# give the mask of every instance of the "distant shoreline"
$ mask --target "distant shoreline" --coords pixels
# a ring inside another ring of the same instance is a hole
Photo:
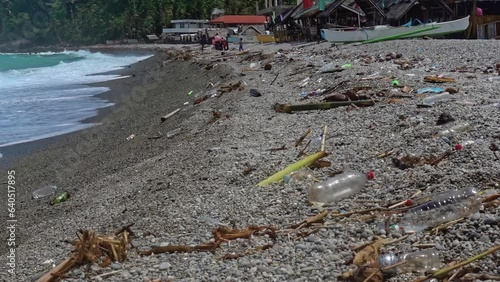
[[[88,128],[77,129],[67,133],[58,134],[48,137],[44,137],[32,141],[28,141],[0,147],[0,152],[3,156],[0,160],[0,168],[8,166],[21,158],[30,154],[35,151],[45,148],[50,145],[58,142],[63,139],[70,137],[71,135],[88,129]],[[93,123],[99,123],[109,114],[115,109],[120,106],[122,101],[130,91],[122,87],[122,80],[130,78],[128,77],[123,78],[96,83],[84,84],[85,86],[98,87],[108,87],[108,91],[94,95],[92,96],[100,98],[114,104],[113,106],[97,109],[97,115],[78,121],[83,125]],[[75,48],[70,51],[88,50],[94,53],[98,52],[116,55],[132,54],[137,55],[153,55],[149,58],[135,63],[118,70],[101,73],[97,72],[91,75],[104,74],[126,76],[132,76],[144,69],[155,60],[157,53],[152,50],[134,50],[106,49],[87,47]],[[65,50],[59,50],[49,49],[38,52],[60,52]]]

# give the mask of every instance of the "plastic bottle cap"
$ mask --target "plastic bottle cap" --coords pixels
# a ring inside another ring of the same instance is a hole
[[[367,178],[370,180],[374,179],[375,176],[373,172],[372,173],[371,171],[367,173]]]
[[[397,80],[393,80],[393,82],[392,82],[394,86],[398,86],[399,85],[399,81]]]
[[[407,199],[406,203],[404,204],[407,206],[412,206],[413,203],[411,199]]]
[[[456,144],[458,145],[455,145],[455,150],[457,150],[458,151],[462,149],[464,147],[460,144]]]

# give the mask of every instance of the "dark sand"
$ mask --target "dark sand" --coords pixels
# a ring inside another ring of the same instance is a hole
[[[40,228],[45,230],[55,227],[48,222],[57,221],[61,223],[75,220],[74,212],[87,211],[91,214],[97,202],[88,206],[87,199],[93,182],[126,169],[130,166],[160,154],[171,146],[172,141],[164,137],[155,140],[147,138],[163,135],[177,127],[180,122],[194,113],[191,105],[195,97],[186,95],[190,91],[196,93],[205,89],[209,81],[217,82],[224,70],[208,72],[198,65],[179,61],[169,61],[169,57],[160,52],[153,57],[124,69],[120,74],[132,77],[95,84],[112,88],[99,96],[117,105],[100,110],[97,116],[83,121],[89,123],[99,123],[99,125],[80,131],[41,140],[2,148],[3,158],[2,171],[16,170],[16,213],[19,223],[17,241],[21,245],[28,240],[45,242],[47,238],[40,238]],[[31,199],[32,191],[47,184],[53,184],[59,187],[57,193],[67,191],[71,196],[70,205],[48,206],[52,197],[36,201]],[[58,231],[54,242],[74,237],[75,227]],[[181,111],[164,123],[160,122],[160,117],[176,109],[181,107]],[[95,222],[81,218],[81,228],[96,227]],[[1,244],[0,252],[3,257],[6,252],[6,244]],[[105,194],[111,191],[100,190],[96,192]],[[133,134],[137,137],[131,140],[126,138]],[[6,237],[6,230],[2,229],[1,236]],[[3,173],[2,178],[5,183],[7,174]],[[111,224],[113,220],[108,219],[106,224]],[[183,105],[189,101],[189,106]]]

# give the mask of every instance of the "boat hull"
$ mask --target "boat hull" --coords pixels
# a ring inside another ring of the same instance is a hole
[[[377,26],[371,29],[354,29],[350,30],[346,29],[322,29],[321,32],[324,39],[331,42],[345,43],[379,39],[380,38],[386,38],[397,37],[398,35],[407,34],[398,38],[399,39],[403,39],[427,36],[436,36],[450,34],[460,32],[466,30],[469,25],[469,16],[464,18],[452,21],[436,23],[429,23],[422,25],[406,27],[402,26],[401,27]],[[428,29],[431,27],[439,27],[434,29]],[[422,33],[418,31],[422,29]]]
[[[274,35],[259,34],[255,36],[257,37],[257,40],[261,43],[269,43],[276,42]]]

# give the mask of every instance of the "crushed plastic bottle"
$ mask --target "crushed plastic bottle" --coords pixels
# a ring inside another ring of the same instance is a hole
[[[34,199],[38,199],[47,197],[54,194],[56,192],[57,188],[57,186],[53,185],[48,185],[34,191],[32,194],[32,198]]]
[[[440,263],[439,254],[437,250],[432,248],[420,251],[404,254],[399,256],[392,253],[381,255],[379,258],[379,264],[381,268],[396,264],[404,261],[405,263],[395,267],[391,269],[391,272],[395,272],[399,274],[404,273],[416,272],[425,273],[434,270],[439,269]]]
[[[482,144],[483,142],[483,140],[479,139],[477,140],[468,140],[461,142],[460,143],[455,145],[455,150],[460,151],[458,150],[462,150],[465,147],[469,147],[475,144]]]
[[[310,148],[313,150],[319,151],[321,148],[322,141],[323,137],[323,133],[320,133],[320,134],[316,136],[313,138],[312,139],[310,144]]]
[[[454,134],[460,132],[467,132],[471,130],[471,127],[469,123],[459,123],[448,128],[440,131],[435,134],[436,137],[441,137]]]
[[[488,81],[493,82],[497,81],[495,82],[500,82],[500,76],[493,76],[495,77],[490,77],[489,76]]]
[[[466,188],[461,190],[455,190],[442,193],[432,197],[430,201],[410,209],[403,217],[403,218],[396,228],[405,232],[419,232],[427,228],[432,227],[467,216],[471,215],[479,211],[482,204],[479,195],[475,188]]]
[[[445,91],[443,88],[435,87],[426,87],[417,90],[417,94],[429,93],[441,93]]]
[[[314,176],[311,170],[307,169],[304,169],[296,171],[290,173],[290,174],[285,175],[283,179],[284,183],[289,184],[287,183],[296,182],[300,182],[305,180],[314,178]]]
[[[348,171],[334,177],[315,184],[308,188],[308,201],[316,206],[322,206],[325,204],[340,200],[356,194],[363,188],[367,181],[374,178],[373,172],[363,173],[355,171]]]
[[[422,105],[431,106],[432,106],[438,102],[441,102],[450,100],[455,97],[447,92],[442,92],[444,93],[429,96],[423,99],[421,103]]]

